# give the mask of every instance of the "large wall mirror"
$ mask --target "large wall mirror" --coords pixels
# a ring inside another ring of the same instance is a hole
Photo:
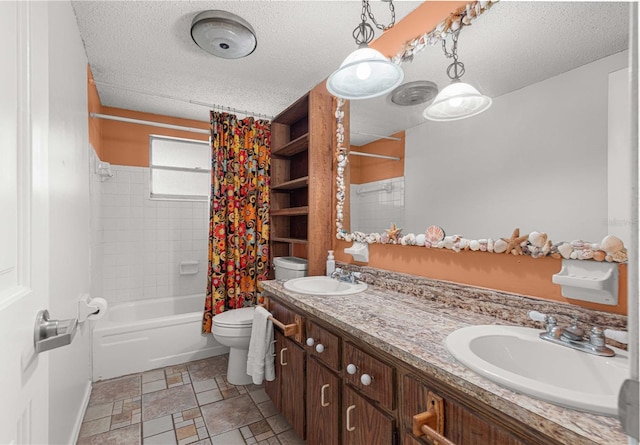
[[[459,234],[471,239],[508,237],[516,226],[524,232],[546,232],[554,242],[580,239],[595,242],[612,233],[629,243],[631,188],[629,162],[630,108],[628,86],[628,47],[629,3],[570,2],[499,2],[459,32],[458,55],[467,70],[462,79],[493,99],[493,104],[485,113],[463,120],[448,122],[426,121],[422,114],[429,102],[415,105],[395,105],[389,96],[350,103],[350,151],[346,177],[351,181],[347,189],[350,227],[342,227],[348,232],[384,232],[393,222],[406,233],[424,233],[427,226],[438,225],[449,234]],[[440,90],[450,82],[445,72],[451,60],[445,57],[441,43],[421,50],[411,62],[404,62],[405,82],[419,82],[416,93],[410,90],[404,95],[419,94],[436,85]],[[379,158],[356,155],[352,152],[381,154],[388,157]]]

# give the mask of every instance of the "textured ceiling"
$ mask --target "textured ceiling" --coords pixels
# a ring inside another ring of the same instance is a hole
[[[327,1],[72,1],[79,28],[103,105],[207,121],[208,108],[187,103],[191,100],[271,115],[275,115],[328,76],[356,46],[350,34],[359,21],[361,2],[349,0]],[[493,98],[628,48],[628,3],[612,2],[531,2],[502,0],[460,33],[458,54],[467,69],[463,79]],[[190,37],[190,21],[200,11],[218,8],[239,15],[252,24],[258,39],[257,51],[244,59],[228,60],[214,57],[195,46]],[[398,107],[385,98],[352,102],[352,130],[386,135],[421,123],[424,106]],[[431,80],[441,88],[450,83],[444,71],[449,63],[439,45],[424,50],[410,63],[404,63],[405,81]],[[371,4],[377,20],[385,24],[389,20],[388,3],[372,0]],[[398,21],[422,3],[395,0]],[[163,98],[105,86],[101,82],[133,90],[180,99]],[[366,142],[353,136],[352,141]]]
[[[226,106],[271,115],[277,114],[328,76],[356,46],[350,34],[360,21],[361,1],[72,1],[73,6],[88,58],[103,105],[208,121],[208,108],[184,102],[121,90],[100,84],[105,83],[154,94]],[[254,53],[243,59],[230,60],[214,57],[195,46],[190,36],[191,21],[198,12],[213,9],[226,11],[239,15],[251,24],[257,36],[258,44]],[[371,3],[376,19],[382,23],[388,23],[390,16],[387,3],[376,1]],[[397,21],[418,6],[421,2],[395,1]]]
[[[462,80],[473,85],[483,93],[493,98],[565,72],[609,55],[628,49],[629,4],[622,2],[549,2],[501,1],[476,20],[472,26],[466,27],[460,32],[458,46],[459,60],[464,63],[466,71]],[[351,131],[386,135],[424,123],[422,113],[427,104],[403,107],[392,104],[388,96],[364,101],[352,101],[351,106]],[[413,62],[402,64],[406,82],[417,80],[428,80],[436,83],[440,90],[450,83],[445,70],[452,61],[444,56],[441,45],[427,48],[416,56]],[[372,138],[352,135],[351,142],[357,145],[370,142]],[[451,40],[446,47],[450,51]]]

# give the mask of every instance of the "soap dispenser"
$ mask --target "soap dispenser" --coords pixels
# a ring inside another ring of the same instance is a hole
[[[329,249],[326,264],[326,274],[328,277],[332,277],[331,276],[335,270],[335,266],[334,251]]]

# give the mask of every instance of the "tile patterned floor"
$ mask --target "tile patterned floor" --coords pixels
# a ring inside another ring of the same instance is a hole
[[[294,445],[305,444],[292,429],[291,425],[281,416],[260,385],[233,386],[226,381],[227,355],[211,358],[94,383],[90,400],[81,428],[77,445],[234,445]]]

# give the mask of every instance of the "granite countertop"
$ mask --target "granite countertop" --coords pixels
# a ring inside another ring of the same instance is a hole
[[[514,324],[493,317],[448,306],[440,302],[429,301],[405,294],[370,285],[367,290],[360,294],[343,296],[313,296],[294,293],[284,289],[282,283],[273,280],[262,282],[264,289],[289,304],[311,314],[328,323],[395,357],[456,389],[501,411],[541,432],[568,444],[627,444],[627,438],[616,418],[592,415],[544,402],[502,387],[476,374],[458,362],[446,349],[445,340],[448,334],[464,326],[486,324]]]

